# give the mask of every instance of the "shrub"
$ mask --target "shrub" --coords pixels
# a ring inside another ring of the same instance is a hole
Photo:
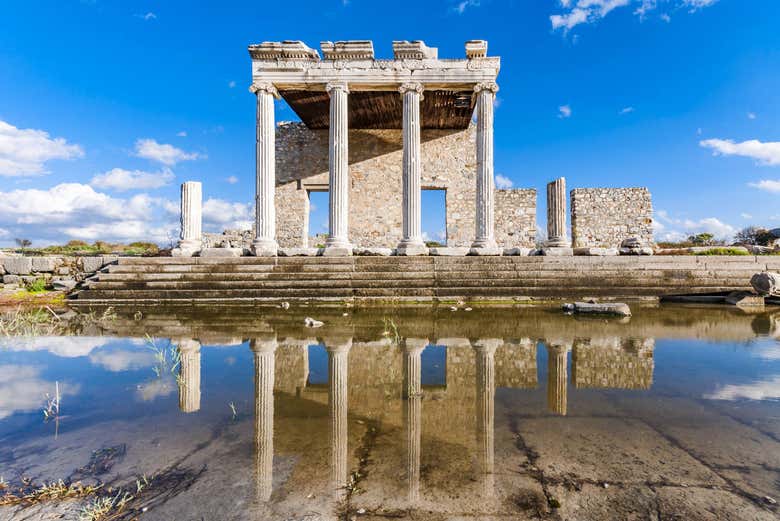
[[[724,248],[713,248],[703,251],[694,253],[694,255],[703,256],[729,255],[734,256],[747,256],[751,254],[740,249],[734,248],[722,247]]]
[[[82,248],[90,246],[85,241],[79,240],[71,240],[66,243],[66,247],[75,249],[76,248]]]
[[[45,279],[41,278],[37,278],[29,283],[26,287],[27,291],[31,293],[40,293],[46,291],[46,283]]]

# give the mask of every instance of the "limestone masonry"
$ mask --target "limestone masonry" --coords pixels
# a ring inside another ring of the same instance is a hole
[[[652,205],[650,191],[646,188],[579,188],[571,190],[571,223],[573,248],[593,247],[612,248],[619,247],[624,239],[635,238],[647,245],[653,244],[652,221]]]

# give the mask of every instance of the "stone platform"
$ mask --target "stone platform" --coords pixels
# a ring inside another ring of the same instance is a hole
[[[72,296],[72,304],[172,303],[177,304],[212,302],[272,303],[286,300],[321,302],[350,300],[359,301],[454,301],[459,299],[509,302],[536,299],[568,299],[590,297],[631,299],[658,297],[673,294],[704,293],[749,289],[749,279],[754,273],[765,270],[780,270],[780,257],[728,256],[583,257],[430,257],[357,257],[335,258],[316,257],[238,258],[123,258],[94,275],[83,290]]]

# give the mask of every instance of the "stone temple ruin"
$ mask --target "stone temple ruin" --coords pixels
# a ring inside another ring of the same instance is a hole
[[[277,255],[526,255],[530,253],[553,255],[615,255],[625,239],[634,243],[622,253],[638,253],[652,242],[652,207],[647,189],[576,189],[571,192],[571,240],[567,233],[567,206],[565,180],[559,178],[548,186],[547,244],[536,251],[536,189],[496,189],[494,182],[493,112],[501,58],[488,56],[486,40],[467,41],[464,59],[439,59],[437,50],[420,41],[393,41],[393,59],[375,59],[372,41],[321,42],[321,54],[299,41],[267,42],[249,46],[253,79],[250,89],[257,97],[256,167],[256,220],[253,233],[229,232],[223,237],[200,233],[200,184],[187,182],[182,188],[182,244],[173,254],[182,256]],[[421,190],[444,190],[446,205],[446,247],[428,248],[423,240]],[[310,193],[327,191],[329,199],[328,234],[322,249],[310,243]],[[302,122],[275,124],[274,101],[283,98]]]

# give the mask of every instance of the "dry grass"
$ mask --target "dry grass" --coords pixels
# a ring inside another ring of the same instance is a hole
[[[93,311],[76,315],[70,320],[63,319],[48,306],[42,306],[36,309],[25,309],[20,305],[14,309],[0,314],[0,337],[33,336],[47,336],[64,335],[74,328],[91,324],[105,323],[113,320],[117,317],[114,309],[109,307],[99,314]]]
[[[55,500],[63,500],[84,497],[97,493],[103,486],[87,486],[83,485],[79,482],[67,484],[62,480],[54,481],[47,483],[45,482],[40,485],[34,485],[30,480],[22,482],[24,484],[13,491],[6,482],[0,489],[6,493],[0,496],[0,506],[15,505],[30,505],[46,501]]]

